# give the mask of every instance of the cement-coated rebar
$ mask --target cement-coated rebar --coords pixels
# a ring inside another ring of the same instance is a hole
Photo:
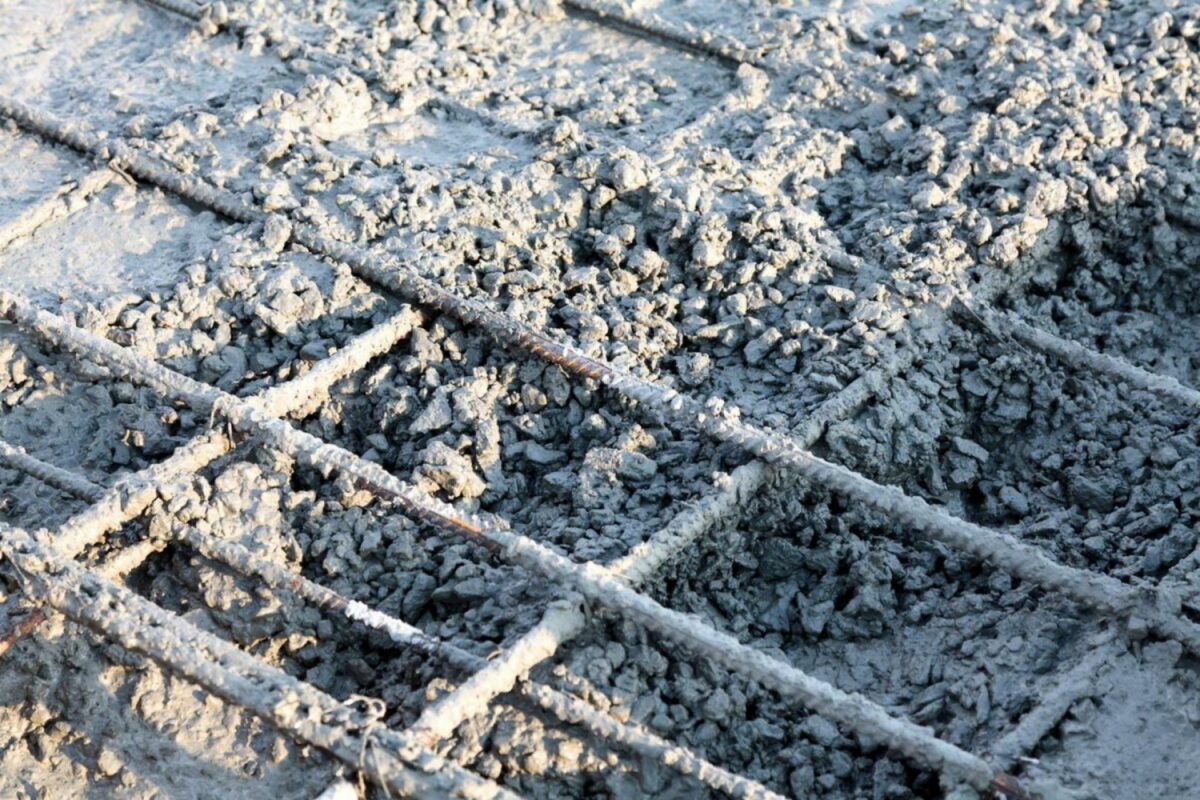
[[[931,539],[988,562],[1038,586],[1064,594],[1086,606],[1114,615],[1125,615],[1142,603],[1140,593],[1116,580],[1061,565],[1036,548],[1007,535],[956,518],[894,487],[880,485],[858,474],[814,456],[786,435],[771,433],[740,421],[709,412],[706,404],[615,368],[564,343],[557,342],[474,301],[458,297],[398,264],[380,265],[360,248],[331,239],[309,225],[294,225],[293,240],[349,266],[357,275],[392,290],[420,304],[436,308],[488,333],[498,340],[557,365],[577,377],[595,379],[677,426],[698,428],[718,440],[730,442],[773,465],[785,468],[869,506]],[[265,215],[197,179],[181,175],[152,162],[121,144],[112,149],[122,167],[235,219],[262,220]],[[108,152],[91,135],[9,100],[0,100],[0,110],[33,130],[87,152],[104,155]],[[434,524],[449,524],[463,531],[479,532],[452,513],[428,515],[428,510],[401,502],[409,512]],[[1200,638],[1190,635],[1178,619],[1168,619],[1162,627],[1184,637],[1189,648],[1200,647]]]
[[[104,488],[80,475],[48,463],[25,453],[4,440],[0,440],[0,462],[57,488],[69,495],[86,501],[95,502],[104,496]],[[44,609],[19,596],[14,596],[3,604],[4,616],[10,620],[18,613],[23,614],[15,623],[11,622],[6,630],[0,631],[0,656],[4,655],[19,641],[33,633],[47,618]],[[95,567],[99,573],[111,579],[121,578],[145,561],[151,554],[160,548],[160,543],[148,537],[125,547]]]
[[[200,554],[243,575],[258,577],[275,590],[285,591],[305,601],[387,635],[393,642],[417,649],[472,674],[472,680],[483,672],[489,661],[432,636],[394,616],[379,612],[304,577],[273,561],[262,558],[236,542],[221,539],[187,524],[171,524],[171,540],[187,545]],[[783,800],[780,796],[756,782],[712,764],[685,747],[674,745],[636,724],[622,723],[569,694],[535,682],[522,682],[517,688],[524,696],[565,723],[582,725],[603,740],[658,761],[684,775],[691,776],[732,797],[761,800]],[[102,566],[107,574],[123,574],[157,548],[157,543],[148,539],[121,550]],[[0,655],[45,618],[39,608],[15,625],[12,632],[0,637]],[[74,474],[28,456],[16,467],[36,476]],[[104,488],[78,476],[73,486],[78,498],[95,501],[104,495]],[[554,613],[582,621],[582,616],[572,603],[557,603],[546,618],[555,619]],[[488,694],[488,702],[497,695],[514,688],[515,678],[506,687]]]
[[[452,691],[425,708],[408,730],[433,746],[440,740],[446,738],[464,721],[484,711],[496,697],[509,691],[535,666],[554,654],[562,642],[574,636],[583,628],[585,619],[577,604],[560,601],[553,604],[543,615],[542,619],[497,658],[478,665],[479,669]]]
[[[24,210],[14,219],[0,228],[0,252],[15,241],[30,235],[47,224],[60,220],[85,207],[87,199],[101,190],[117,177],[115,171],[102,167],[94,170],[77,180],[64,185],[47,197]]]
[[[710,33],[691,34],[667,25],[619,9],[605,3],[594,0],[561,0],[561,4],[567,12],[626,34],[647,38],[687,52],[713,58],[727,67],[734,68],[744,63],[763,69],[769,68],[753,56],[749,48],[739,42],[730,41],[729,37]]]
[[[664,564],[686,549],[755,494],[767,480],[769,473],[762,462],[757,461],[735,469],[727,486],[703,498],[692,508],[673,519],[670,523],[611,564],[610,569],[636,586],[644,582]],[[793,434],[799,444],[807,448],[816,443],[832,423],[847,418],[878,393],[886,382],[912,365],[915,352],[910,348],[903,348],[826,399],[806,418]]]
[[[7,629],[0,632],[0,658],[21,640],[32,634],[47,618],[45,609],[20,596],[14,596],[3,604],[4,616],[11,620],[17,613],[22,614],[15,623],[10,623]],[[106,556],[94,569],[101,575],[112,580],[119,580],[145,562],[150,555],[162,549],[164,543],[153,537],[147,537],[129,544]]]
[[[189,0],[143,0],[144,2],[198,23],[207,17],[211,26],[210,33],[222,28],[243,39],[254,32],[258,24],[244,15],[239,3],[231,9],[222,2],[196,3]],[[283,59],[301,58],[321,64],[332,69],[354,67],[348,60],[337,55],[305,42],[297,42],[292,50]],[[363,70],[354,70],[361,76],[366,77]]]
[[[265,216],[264,212],[247,205],[229,193],[215,188],[203,180],[163,166],[139,153],[122,140],[114,139],[110,140],[97,135],[82,125],[63,122],[33,107],[4,96],[0,101],[0,112],[27,129],[79,151],[106,161],[132,175],[157,185],[166,190],[211,209],[230,219],[241,222],[261,221]]]
[[[59,528],[54,545],[58,552],[67,557],[75,557],[110,533],[144,513],[162,494],[171,492],[178,484],[190,483],[192,475],[231,450],[232,442],[222,430],[215,429],[190,440],[178,448],[166,459],[137,472],[124,475],[107,488],[89,506],[73,516]]]
[[[206,557],[227,565],[242,574],[258,576],[270,587],[287,591],[319,607],[342,614],[348,619],[385,634],[396,643],[414,648],[445,661],[459,669],[477,674],[487,663],[486,659],[433,637],[392,615],[382,613],[255,555],[240,545],[205,534],[191,526],[179,526],[174,538],[188,545]],[[554,688],[534,682],[526,682],[515,688],[523,695],[564,722],[583,726],[602,739],[656,760],[734,797],[767,799],[780,797],[757,782],[715,766],[686,748],[673,745],[639,726],[619,722],[582,701]],[[568,607],[566,613],[579,613]]]
[[[132,592],[62,557],[45,544],[46,536],[34,536],[20,529],[0,527],[0,554],[14,565],[23,593],[104,636],[125,649],[145,655],[167,669],[204,687],[207,691],[253,713],[295,739],[324,750],[386,788],[404,796],[473,798],[516,798],[510,792],[427,751],[404,736],[371,720],[358,722],[347,719],[353,712],[336,699],[245,653],[215,635],[199,629]]]
[[[141,1],[184,17],[193,21],[199,21],[203,16],[205,6],[188,0],[143,0]]]
[[[146,511],[155,501],[190,483],[194,474],[229,451],[233,442],[220,427],[189,440],[163,461],[119,479],[106,489],[77,475],[30,456],[7,442],[0,441],[0,464],[8,464],[73,495],[87,499],[91,504],[59,527],[53,545],[59,553],[71,558]],[[371,329],[355,337],[335,353],[317,363],[305,374],[270,389],[250,400],[272,415],[306,415],[326,397],[332,385],[363,368],[371,359],[387,351],[408,335],[420,316],[407,307]],[[45,618],[38,609],[30,609],[30,614],[0,638],[0,656],[37,627]],[[143,542],[118,554],[114,567],[121,573],[130,571],[155,549],[152,543]]]
[[[104,494],[62,527],[55,545],[63,554],[73,557],[111,532],[140,515],[157,499],[189,484],[194,474],[230,450],[233,443],[224,430],[215,428],[182,445],[164,461],[118,479]],[[326,398],[331,387],[341,380],[360,370],[372,359],[390,350],[407,336],[420,318],[412,309],[405,308],[352,340],[333,354],[318,362],[303,375],[268,389],[260,395],[247,401],[271,416],[307,415]]]
[[[252,403],[183,376],[35,307],[16,294],[0,291],[0,313],[23,329],[71,353],[107,367],[114,376],[151,387],[163,395],[225,420],[235,429],[261,437],[298,460],[326,473],[336,471],[358,480],[363,487],[393,501],[410,516],[439,529],[497,547],[504,558],[541,574],[596,604],[619,613],[721,665],[754,680],[855,731],[867,735],[920,764],[983,790],[989,783],[993,772],[983,760],[935,736],[927,729],[895,717],[863,696],[841,691],[694,618],[666,608],[631,589],[605,569],[593,564],[577,564],[524,536],[455,509],[350,452],[320,440],[264,413]]]
[[[1027,756],[1062,719],[1073,705],[1094,689],[1097,676],[1105,664],[1121,651],[1121,647],[1111,635],[1098,644],[1039,698],[1036,705],[1021,718],[1017,725],[1001,737],[989,749],[1006,769],[1015,767],[1021,758]]]
[[[482,712],[496,696],[512,687],[515,682],[539,663],[554,656],[562,646],[577,636],[584,628],[582,614],[565,614],[559,609],[552,609],[529,631],[487,663],[481,671],[451,693],[428,707],[410,730],[438,738],[445,738],[464,721]],[[607,567],[631,587],[637,588],[667,562],[685,550],[717,525],[733,516],[767,481],[770,471],[762,461],[754,461],[735,469],[721,488],[708,494],[674,517],[669,523]],[[849,416],[879,390],[884,382],[909,366],[913,359],[912,350],[906,348],[893,355],[821,403],[799,428],[796,435],[809,447],[816,442],[831,423]]]
[[[1039,549],[1011,536],[955,517],[895,487],[879,484],[857,473],[813,455],[789,435],[765,431],[757,426],[708,411],[710,405],[619,369],[598,358],[586,355],[569,344],[558,342],[476,302],[452,295],[429,281],[408,271],[385,270],[374,263],[356,247],[332,240],[307,226],[295,227],[297,241],[351,266],[360,276],[394,290],[420,304],[431,306],[489,333],[501,342],[559,366],[576,377],[594,379],[679,429],[697,429],[718,440],[732,444],[774,466],[788,470],[869,506],[924,536],[1010,572],[1041,587],[1064,594],[1089,607],[1108,613],[1125,613],[1134,600],[1131,589],[1118,581],[1060,564]]]
[[[998,310],[976,302],[966,305],[970,312],[988,327],[1058,360],[1076,371],[1105,374],[1134,386],[1177,401],[1192,408],[1200,408],[1200,391],[1185,385],[1176,379],[1149,371],[1122,358],[1095,351],[1080,343],[1068,340],[1027,323],[1014,313]]]
[[[97,485],[74,472],[57,467],[27,454],[24,450],[0,439],[0,464],[18,470],[70,495],[87,499],[93,499],[91,494]]]
[[[554,340],[474,300],[459,297],[397,263],[382,264],[360,248],[328,237],[309,224],[292,224],[293,239],[308,248],[348,265],[357,276],[382,286],[420,305],[435,308],[487,333],[501,343],[557,365],[576,377],[596,380],[677,427],[697,429],[720,441],[729,442],[765,461],[859,501],[932,540],[997,566],[1041,587],[1064,594],[1080,603],[1108,614],[1123,614],[1138,602],[1133,590],[1116,580],[1059,564],[1039,549],[1009,535],[961,520],[891,486],[886,486],[813,455],[791,436],[770,432],[741,421],[710,412],[708,404],[615,367],[603,359],[587,355],[570,344]],[[118,160],[125,169],[234,219],[262,220],[265,214],[193,177],[180,174],[138,154],[126,145],[117,145]],[[98,149],[95,137],[22,104],[0,98],[0,110],[32,130],[88,153]]]

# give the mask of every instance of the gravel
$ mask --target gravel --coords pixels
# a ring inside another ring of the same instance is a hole
[[[741,41],[742,65],[602,24],[570,4],[532,0],[313,3],[275,0],[218,4],[197,24],[140,2],[87,0],[66,16],[28,1],[4,9],[2,94],[78,121],[338,240],[355,243],[582,349],[780,432],[795,432],[820,403],[903,347],[918,357],[856,413],[824,430],[816,454],[1039,547],[1061,562],[1130,582],[1168,585],[1188,615],[1200,611],[1200,451],[1190,409],[1105,376],[1071,369],[962,314],[943,313],[952,294],[1015,312],[1032,325],[1191,385],[1200,383],[1195,274],[1200,248],[1200,175],[1195,164],[1200,12],[1175,1],[899,5],[607,0],[606,8],[676,29],[705,48]],[[1196,666],[1176,643],[1149,637],[1137,620],[1107,621],[908,532],[820,487],[775,475],[646,584],[649,594],[845,690],[861,692],[966,750],[1010,763],[1047,797],[1192,796],[1197,758]],[[244,397],[294,378],[402,305],[291,241],[290,223],[233,224],[120,174],[78,192],[97,166],[4,123],[0,146],[0,285],[190,376]],[[595,385],[501,350],[487,337],[426,308],[404,342],[340,384],[296,425],[353,451],[465,511],[490,514],[578,561],[613,562],[723,483],[746,455],[651,418]],[[354,795],[330,759],[295,745],[243,713],[54,616],[7,654],[0,686],[0,787],[6,796]],[[315,472],[252,440],[200,472],[186,492],[87,555],[95,560],[174,515],[486,658],[535,625],[556,591],[477,545],[432,534],[347,480]],[[932,798],[952,790],[868,740],[619,620],[595,613],[583,633],[533,674],[786,795],[826,798]],[[375,634],[366,635],[182,549],[168,546],[125,579],[133,590],[350,704],[359,695],[383,699],[385,724],[401,729],[466,677]],[[0,326],[0,438],[100,483],[157,462],[212,423]],[[470,769],[529,797],[696,797],[702,788],[661,765],[633,759],[504,695],[434,749]],[[33,529],[61,524],[83,504],[0,467],[0,521]],[[1015,726],[1068,678],[1071,699],[1026,753],[995,753]],[[1072,678],[1071,667],[1106,646],[1095,674]]]

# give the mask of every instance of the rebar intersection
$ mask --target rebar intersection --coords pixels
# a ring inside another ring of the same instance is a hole
[[[578,376],[594,379],[658,412],[673,424],[702,430],[718,439],[734,442],[778,469],[793,470],[906,522],[932,538],[996,564],[1047,589],[1063,592],[1087,607],[1111,616],[1148,615],[1159,634],[1178,638],[1194,651],[1198,648],[1196,630],[1162,596],[1054,563],[1035,549],[990,530],[971,525],[808,454],[809,436],[779,437],[737,421],[709,417],[699,403],[612,368],[519,325],[467,299],[453,297],[413,275],[397,275],[392,265],[381,267],[363,250],[331,239],[295,223],[293,240],[352,266],[357,274],[415,301],[453,315],[490,333],[509,345],[556,364]],[[1017,339],[1074,367],[1102,371],[1193,406],[1200,393],[1124,362],[1038,330],[1018,319],[998,320],[996,312],[975,308],[990,323],[1003,326]],[[262,221],[266,214],[205,185],[204,181],[174,174],[119,143],[114,146],[62,129],[44,134],[94,155],[108,156],[133,173],[239,221]],[[486,522],[474,523],[464,515],[414,502],[408,511],[427,522],[487,540],[494,533],[504,554],[558,579],[575,571],[536,550],[523,550],[521,538],[505,540],[506,531],[490,531]],[[263,417],[281,416],[280,410],[255,416],[253,407],[242,418],[245,428],[285,448],[311,446],[316,454],[322,445],[296,440]],[[370,610],[349,604],[341,611],[398,639],[421,648],[423,640],[398,621],[382,622]],[[628,557],[616,575],[589,575],[585,568],[580,578],[613,579],[635,585],[654,568],[645,549],[641,559]],[[957,767],[973,786],[984,786],[984,773],[969,761],[949,759],[944,766],[952,775]],[[64,488],[74,485],[69,474],[58,474],[25,460],[23,469]],[[556,609],[549,624],[553,638],[569,638],[576,623]],[[652,627],[663,622],[637,602],[620,608]],[[338,608],[336,602],[315,589],[296,590],[305,599],[328,608]],[[374,487],[380,495],[402,501],[409,497],[382,477]],[[222,398],[207,398],[202,390],[188,399],[225,415]],[[2,110],[36,129],[40,120],[16,107]],[[762,480],[766,469],[759,463],[745,473],[749,487]],[[209,548],[208,557],[227,563],[236,556]],[[246,570],[273,586],[285,576],[270,578],[248,566]],[[514,681],[528,669],[515,663],[509,668]],[[352,457],[338,463],[348,470],[361,465]],[[203,553],[204,542],[181,539]],[[22,459],[4,452],[14,466]],[[470,670],[479,668],[462,661],[458,666]],[[687,536],[672,541],[687,546]],[[92,512],[93,520],[108,513]],[[455,657],[442,654],[453,666]]]

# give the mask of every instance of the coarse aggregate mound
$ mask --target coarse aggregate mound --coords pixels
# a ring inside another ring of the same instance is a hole
[[[606,0],[610,7],[745,48],[741,66],[601,24],[552,0],[263,1],[214,3],[198,24],[132,0],[85,0],[63,10],[19,0],[0,9],[1,93],[62,116],[409,269],[583,349],[780,432],[795,432],[819,404],[903,348],[916,358],[852,417],[831,424],[813,449],[821,456],[1040,547],[1061,562],[1127,580],[1170,582],[1185,614],[1200,614],[1200,441],[1190,409],[1034,353],[946,300],[952,295],[1014,311],[1036,326],[1192,385],[1200,384],[1200,148],[1200,7],[1171,0],[1052,0],[918,5]],[[599,387],[508,351],[434,310],[411,308],[290,240],[286,225],[232,223],[4,124],[0,130],[0,234],[0,288],[18,290],[83,327],[243,398],[296,377],[393,313],[413,314],[412,333],[294,421],[464,510],[488,514],[580,561],[612,562],[723,485],[748,456],[647,416]],[[737,510],[646,582],[648,594],[984,756],[1027,756],[1021,770],[1053,797],[1193,797],[1200,782],[1200,674],[1181,646],[1105,620],[909,532],[825,489],[772,473]],[[53,615],[0,659],[0,795],[16,797],[316,797],[347,770],[189,684]],[[187,488],[83,557],[93,563],[177,517],[487,659],[534,625],[558,591],[475,544],[431,533],[346,479],[324,475],[250,439],[199,473]],[[788,797],[902,799],[943,797],[939,777],[632,624],[590,610],[586,631],[535,671],[622,720],[634,721]],[[342,700],[382,698],[385,724],[402,729],[467,676],[172,545],[125,578],[133,590]],[[0,326],[0,438],[101,484],[158,462],[214,422]],[[635,759],[504,694],[436,748],[465,767],[530,797],[697,797],[706,790],[657,763]],[[84,508],[83,502],[0,467],[0,523],[51,530]],[[1001,753],[1006,734],[1062,681],[1081,683],[1075,702],[1028,753]],[[0,566],[0,631],[24,612],[14,579]],[[1098,669],[1082,677],[1071,669],[1099,651]]]

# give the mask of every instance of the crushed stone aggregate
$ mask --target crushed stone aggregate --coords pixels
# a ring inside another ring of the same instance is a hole
[[[1200,619],[1200,459],[1193,407],[1071,363],[956,311],[950,298],[1011,313],[1033,327],[1193,387],[1200,386],[1200,9],[1173,0],[907,4],[695,0],[229,0],[182,14],[133,0],[83,0],[66,10],[15,0],[0,10],[1,96],[82,122],[98,140],[125,142],[147,155],[638,375],[696,397],[720,397],[742,420],[785,434],[900,348],[914,355],[847,418],[830,421],[812,449],[821,457],[1122,586],[1164,586],[1182,619]],[[488,336],[432,309],[411,309],[295,239],[283,216],[236,223],[0,122],[0,284],[91,332],[243,399],[306,374],[313,365],[393,314],[411,313],[413,329],[390,350],[303,409],[295,425],[342,446],[466,514],[490,514],[576,562],[618,563],[684,508],[718,492],[735,469],[755,469],[750,457],[642,414],[597,384],[498,348]],[[644,592],[674,609],[848,692],[859,692],[1051,797],[1192,797],[1200,740],[1195,656],[1140,618],[1102,616],[940,545],[845,496],[768,469],[735,511],[650,575]],[[0,795],[13,796],[359,796],[355,775],[142,657],[127,653],[55,613],[0,657]],[[251,438],[80,557],[97,565],[165,526],[165,515],[241,546],[484,659],[513,644],[562,598],[532,573],[464,540],[428,534],[393,505]],[[911,799],[976,795],[640,626],[584,604],[586,625],[531,674],[786,797]],[[128,589],[339,701],[379,697],[399,732],[460,686],[467,676],[177,546],[156,548],[121,581]],[[161,461],[214,423],[0,324],[0,439],[101,485]],[[507,692],[432,745],[434,756],[529,797],[695,797],[713,793],[651,758],[633,758]],[[54,528],[85,505],[0,462],[0,524]],[[0,632],[22,612],[20,581],[0,562]]]

